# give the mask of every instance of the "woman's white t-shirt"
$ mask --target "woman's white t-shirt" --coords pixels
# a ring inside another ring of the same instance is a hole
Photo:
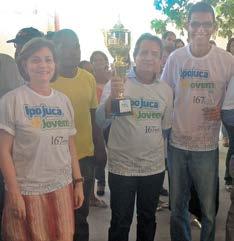
[[[68,97],[54,89],[49,96],[42,96],[33,91],[26,84],[14,90],[9,92],[0,99],[0,129],[3,129],[14,136],[13,148],[12,153],[12,157],[16,172],[16,177],[20,187],[22,194],[29,195],[47,193],[63,187],[72,182],[71,160],[68,142],[70,136],[75,134],[76,130],[74,126],[74,117],[72,105]]]

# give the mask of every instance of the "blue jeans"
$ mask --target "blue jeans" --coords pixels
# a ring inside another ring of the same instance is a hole
[[[227,131],[229,138],[229,147],[226,158],[226,164],[225,177],[224,177],[226,185],[230,185],[234,184],[233,181],[233,177],[231,177],[229,170],[229,164],[231,157],[234,153],[234,110],[232,109],[230,110],[222,110],[221,113],[222,120],[225,127]]]
[[[200,240],[203,241],[214,241],[215,235],[215,225],[216,203],[216,196],[218,176],[218,166],[219,160],[218,153],[218,149],[210,151],[188,151],[179,149],[169,145],[168,155],[169,163],[170,187],[171,221],[170,229],[172,241],[191,241],[191,233],[188,206],[190,198],[191,188],[191,184],[193,183],[198,195],[201,207],[202,215],[202,226]]]
[[[135,201],[136,199],[137,219],[137,241],[153,241],[155,236],[156,226],[155,214],[158,203],[160,192],[163,182],[165,172],[161,172],[161,173],[153,175],[147,176],[122,176],[111,173],[109,173],[108,179],[110,190],[110,204],[112,213],[110,226],[109,231],[108,241],[128,241],[129,232],[132,221],[134,211]]]

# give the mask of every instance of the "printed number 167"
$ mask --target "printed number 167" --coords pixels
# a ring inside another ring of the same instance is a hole
[[[60,145],[62,143],[63,137],[61,136],[55,136],[57,137],[52,136],[52,140],[51,141],[52,145]]]
[[[204,104],[205,102],[205,97],[203,96],[194,96],[193,99],[193,103],[196,104]]]

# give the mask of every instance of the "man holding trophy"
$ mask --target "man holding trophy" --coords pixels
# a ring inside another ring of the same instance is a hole
[[[168,130],[171,126],[172,100],[172,89],[166,84],[159,81],[159,75],[161,67],[162,45],[161,40],[157,37],[147,33],[140,36],[136,43],[133,55],[136,66],[130,70],[126,77],[122,73],[123,68],[119,69],[118,60],[121,59],[120,53],[126,52],[127,46],[130,46],[125,37],[126,30],[122,26],[122,33],[120,28],[112,29],[106,41],[108,49],[115,58],[115,64],[116,74],[111,80],[110,88],[105,88],[103,95],[107,97],[107,92],[109,92],[107,99],[102,99],[96,113],[96,121],[101,127],[105,126],[106,122],[111,122],[108,144],[108,160],[110,196],[110,203],[112,214],[108,238],[109,241],[127,241],[132,220],[134,209],[135,200],[136,198],[137,216],[137,241],[153,241],[155,235],[156,227],[155,214],[159,198],[159,194],[162,187],[165,171],[163,130]],[[122,45],[122,52],[120,49]]]

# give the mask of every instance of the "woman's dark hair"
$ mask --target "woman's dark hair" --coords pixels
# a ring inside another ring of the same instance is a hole
[[[229,39],[229,40],[227,44],[226,51],[231,52],[230,49],[231,45],[234,40],[234,38],[233,38]]]
[[[93,63],[94,59],[93,61],[95,55],[99,54],[100,55],[108,62],[106,63],[109,63],[108,59],[105,53],[101,51],[95,51],[91,54],[90,58],[90,62]]]
[[[24,79],[24,80],[29,82],[30,81],[30,77],[29,76],[25,70],[25,62],[36,52],[42,48],[46,47],[52,52],[54,63],[55,61],[55,72],[50,82],[54,82],[57,78],[58,74],[58,58],[56,53],[54,44],[50,41],[43,38],[33,38],[33,39],[26,43],[23,47],[18,56],[16,60],[18,68],[20,73]]]
[[[90,64],[92,64],[90,62],[86,60],[82,60],[82,62],[81,60],[78,66],[78,67],[83,68],[84,68],[85,65]]]
[[[162,54],[163,48],[161,39],[156,36],[149,33],[145,33],[141,35],[136,42],[133,54],[134,59],[135,59],[139,51],[140,47],[140,46],[142,42],[147,40],[155,42],[159,45],[160,49],[160,57],[162,57]]]
[[[174,35],[176,37],[175,33],[171,31],[167,31],[162,34],[162,39],[165,40],[166,40],[169,35]]]

